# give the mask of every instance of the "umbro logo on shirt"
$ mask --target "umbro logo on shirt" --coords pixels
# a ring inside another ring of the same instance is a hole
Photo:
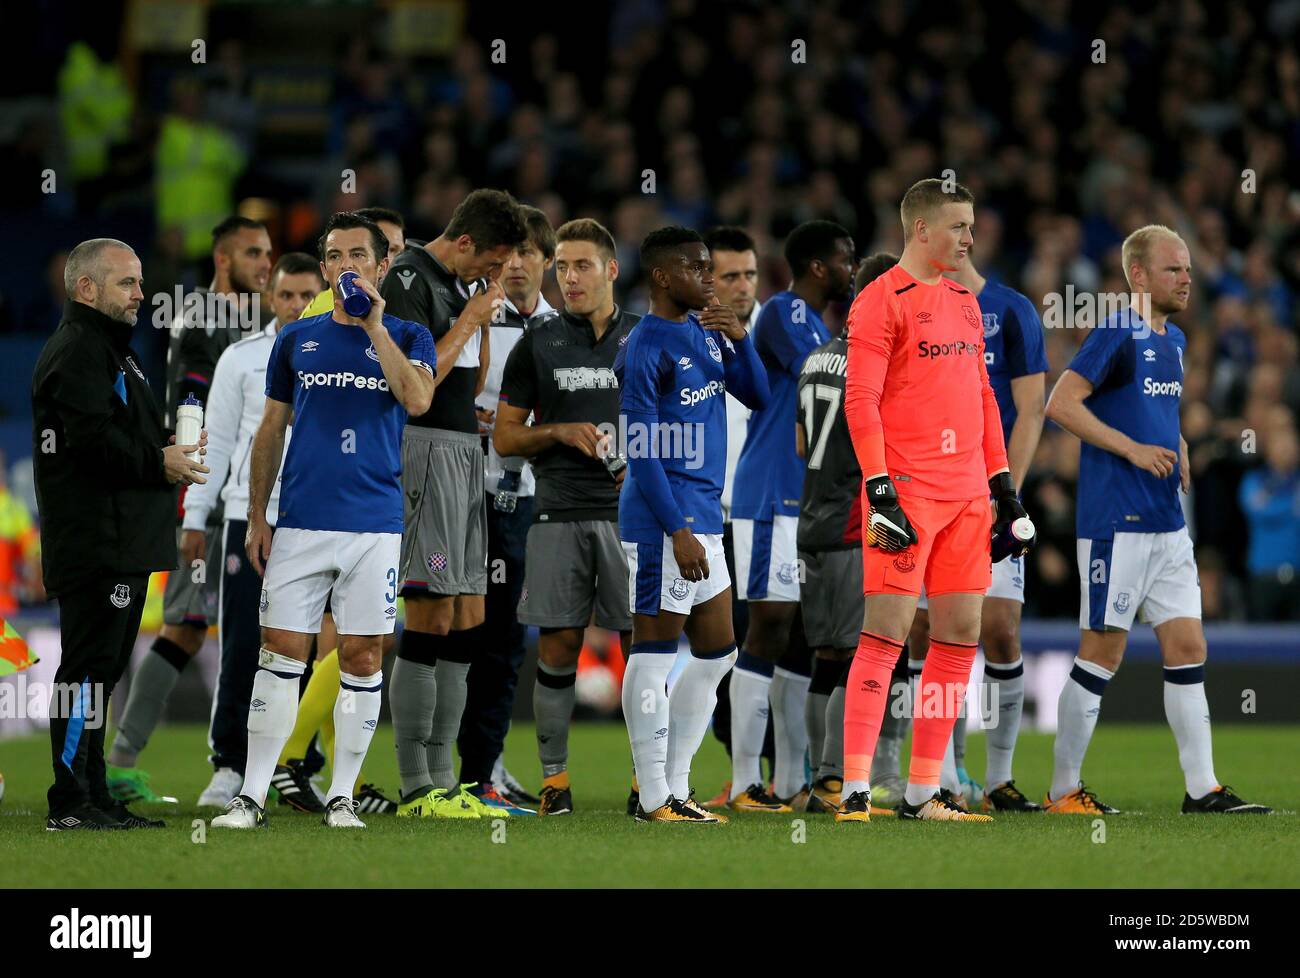
[[[319,346],[319,342],[312,340],[301,345],[300,351],[306,353],[315,351]]]
[[[689,369],[692,365],[691,359],[687,356],[682,356],[678,362],[682,369]]]
[[[1156,352],[1152,349],[1146,349],[1144,352],[1145,361],[1149,363],[1155,361],[1157,357]]]

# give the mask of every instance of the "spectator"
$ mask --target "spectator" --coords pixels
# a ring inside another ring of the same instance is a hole
[[[1264,465],[1247,473],[1240,484],[1239,501],[1249,526],[1249,548],[1247,563],[1250,576],[1250,606],[1252,618],[1259,620],[1300,620],[1300,522],[1300,439],[1289,419],[1283,418],[1274,422],[1264,442]]]

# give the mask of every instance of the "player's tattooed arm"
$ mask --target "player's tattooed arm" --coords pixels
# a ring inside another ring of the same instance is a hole
[[[1162,446],[1138,443],[1123,433],[1101,421],[1083,402],[1093,392],[1093,384],[1075,371],[1068,369],[1062,373],[1047,403],[1046,416],[1066,430],[1087,442],[1121,457],[1137,467],[1159,478],[1166,478],[1171,474],[1178,457],[1173,451]]]
[[[1191,485],[1191,472],[1189,456],[1189,448],[1185,438],[1180,434],[1179,468],[1180,476],[1180,487],[1182,492],[1186,494],[1190,491]]]
[[[271,529],[265,517],[272,487],[278,476],[283,455],[286,429],[292,408],[290,404],[267,397],[263,417],[255,436],[252,449],[249,482],[249,505],[246,538],[246,553],[259,575],[263,573],[265,561],[269,555],[271,540]]]

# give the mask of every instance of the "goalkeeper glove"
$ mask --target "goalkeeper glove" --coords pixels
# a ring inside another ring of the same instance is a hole
[[[918,537],[899,504],[897,494],[888,475],[873,478],[866,481],[866,492],[869,509],[868,531],[869,545],[891,552],[900,551],[918,542]]]
[[[995,564],[1009,556],[1022,557],[1027,553],[1036,540],[1036,531],[1017,495],[1010,473],[1002,472],[989,479],[990,491],[995,503],[996,511],[991,533],[991,560]]]

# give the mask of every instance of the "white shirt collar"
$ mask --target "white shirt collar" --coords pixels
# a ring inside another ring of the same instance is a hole
[[[539,316],[545,313],[554,312],[554,307],[550,305],[543,294],[539,292],[537,305],[533,313],[528,316],[524,316],[507,296],[505,303],[510,310],[525,319],[530,320]]]

